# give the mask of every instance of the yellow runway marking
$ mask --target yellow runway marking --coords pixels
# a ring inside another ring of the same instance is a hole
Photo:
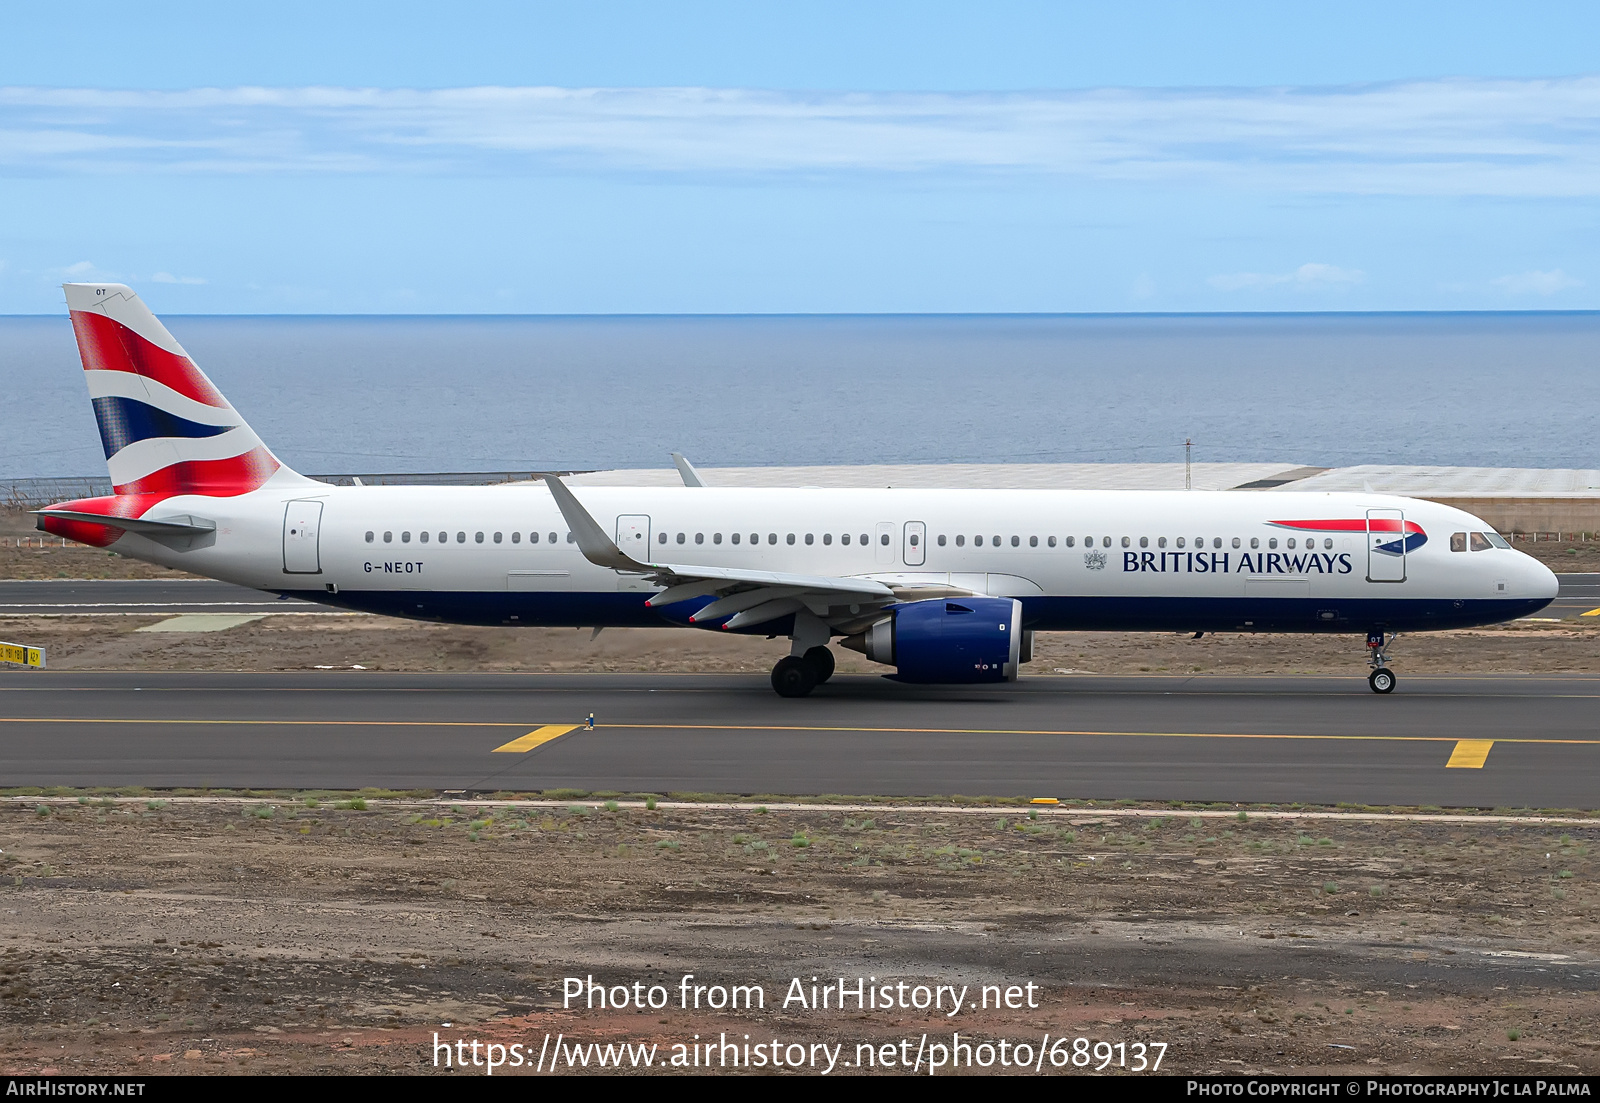
[[[1580,616],[1589,617],[1600,616],[1600,608],[1596,608],[1580,614]]]
[[[530,751],[581,726],[576,724],[569,725],[544,725],[504,745],[494,748],[494,752],[521,753]]]
[[[671,731],[827,732],[872,734],[1088,736],[1208,739],[1348,741],[1357,742],[1468,742],[1452,736],[1409,736],[1387,735],[1141,731],[1046,729],[943,729],[912,727],[876,727],[845,725],[770,725],[599,723],[596,730]],[[526,728],[526,722],[502,721],[497,722],[390,720],[288,720],[0,717],[0,724],[226,726]],[[1490,742],[1561,745],[1600,746],[1600,738],[1585,739],[1522,737],[1498,737]]]
[[[1450,768],[1482,768],[1490,751],[1494,744],[1494,740],[1469,740],[1458,741],[1450,758],[1446,765]]]

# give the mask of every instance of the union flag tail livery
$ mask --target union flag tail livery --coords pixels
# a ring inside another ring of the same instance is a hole
[[[125,285],[109,284],[65,284],[68,305],[115,495],[63,504],[57,511],[138,519],[159,503],[182,494],[229,497],[250,493],[272,481],[310,483],[284,467],[136,294]],[[46,530],[100,547],[115,541],[122,532],[89,522],[62,517],[45,517]]]
[[[1373,691],[1389,693],[1396,685],[1387,650],[1397,633],[1489,624],[1535,613],[1558,593],[1555,576],[1470,514],[1443,504],[1380,494],[986,489],[740,488],[709,486],[678,456],[683,487],[566,486],[560,478],[495,486],[333,486],[300,476],[281,463],[131,290],[115,284],[68,284],[65,292],[115,493],[36,511],[41,529],[145,561],[345,609],[438,622],[504,626],[655,627],[789,637],[792,651],[772,669],[772,686],[783,696],[804,696],[830,679],[836,642],[896,671],[890,677],[913,684],[1010,682],[1031,658],[1034,631],[1151,631],[1346,634],[1364,639]]]

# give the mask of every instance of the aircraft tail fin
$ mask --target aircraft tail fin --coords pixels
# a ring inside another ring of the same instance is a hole
[[[134,519],[165,498],[185,494],[231,497],[254,491],[272,482],[320,485],[295,473],[279,461],[130,287],[114,283],[66,284],[64,289],[114,490],[112,497],[67,504],[84,513]],[[86,522],[61,518],[40,518],[49,531],[101,546],[119,537]]]
[[[297,482],[302,479],[279,461],[136,294],[125,285],[109,284],[64,284],[70,312],[115,494],[169,496],[182,493],[233,496],[257,489],[280,473]]]

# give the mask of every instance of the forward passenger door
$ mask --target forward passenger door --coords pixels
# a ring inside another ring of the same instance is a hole
[[[1367,537],[1368,559],[1367,582],[1404,582],[1406,578],[1406,531],[1403,511],[1395,509],[1368,509],[1367,514]]]

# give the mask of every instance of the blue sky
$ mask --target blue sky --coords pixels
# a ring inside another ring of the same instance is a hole
[[[1593,309],[1600,301],[1600,6],[1395,3],[1375,4],[451,4],[152,4],[67,18],[50,6],[5,4],[0,42],[0,313],[57,312],[62,279],[120,279],[137,285],[156,309],[175,312],[651,312]]]

